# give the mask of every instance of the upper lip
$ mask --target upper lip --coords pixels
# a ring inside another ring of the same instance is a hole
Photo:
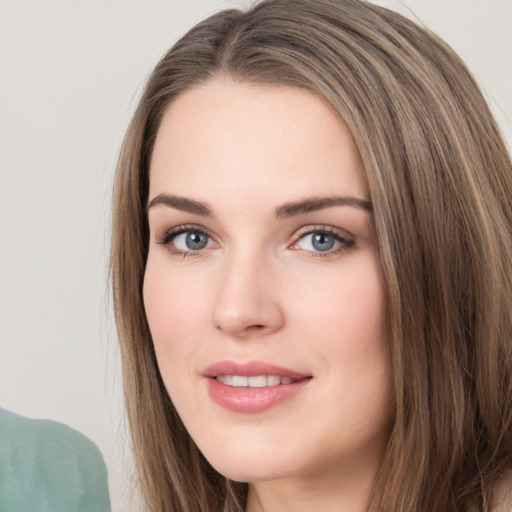
[[[207,367],[202,373],[203,377],[214,378],[220,375],[254,376],[269,375],[275,375],[283,377],[289,377],[293,379],[301,379],[311,377],[311,375],[299,372],[280,366],[271,363],[259,361],[239,362],[226,360],[224,361],[219,361]]]

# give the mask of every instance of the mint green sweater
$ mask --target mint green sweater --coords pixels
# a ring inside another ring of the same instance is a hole
[[[107,482],[107,471],[102,457],[96,445],[84,436],[65,425],[53,421],[28,419],[0,408],[0,512],[110,512],[110,503]]]

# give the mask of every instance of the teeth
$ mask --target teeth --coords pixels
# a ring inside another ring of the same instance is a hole
[[[218,375],[215,379],[224,384],[235,387],[247,387],[260,388],[276,386],[282,384],[290,384],[295,382],[296,380],[289,377],[282,377],[275,375],[248,376],[228,375]]]
[[[248,385],[248,377],[244,376],[233,376],[232,379],[232,386],[235,387],[247,387]]]
[[[260,376],[252,376],[248,378],[248,386],[251,387],[256,387],[260,388],[267,387],[267,377],[264,375]]]
[[[267,385],[270,386],[275,386],[280,384],[281,383],[281,379],[279,376],[275,375],[271,375],[267,376]]]

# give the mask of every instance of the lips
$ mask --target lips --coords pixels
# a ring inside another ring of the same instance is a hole
[[[245,363],[237,363],[233,361],[220,361],[206,368],[203,374],[210,397],[218,404],[231,411],[243,413],[253,413],[262,412],[287,400],[292,398],[302,391],[311,380],[312,376],[268,363],[256,361]]]
[[[278,375],[263,375],[253,376],[231,375],[219,375],[215,378],[224,384],[235,387],[246,387],[261,388],[275,386],[283,384],[292,384],[296,380],[289,377],[282,377]]]

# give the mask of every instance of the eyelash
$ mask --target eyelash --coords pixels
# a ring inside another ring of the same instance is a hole
[[[194,250],[184,251],[176,248],[172,246],[171,242],[178,236],[185,233],[194,233],[203,235],[211,239],[213,238],[204,230],[194,225],[180,225],[165,232],[156,243],[163,246],[173,255],[182,256],[182,257],[199,256],[201,250],[193,251]]]
[[[339,234],[337,230],[329,226],[319,225],[320,226],[307,227],[297,233],[295,240],[290,247],[293,248],[303,239],[307,236],[316,234],[329,236],[339,243],[339,247],[323,251],[315,251],[303,250],[313,257],[317,257],[324,258],[342,253],[353,246],[355,241],[344,237]],[[164,233],[156,243],[165,247],[171,254],[184,257],[199,256],[204,249],[185,251],[172,246],[171,242],[179,235],[187,233],[193,233],[203,235],[212,240],[214,239],[203,229],[193,225],[180,225],[169,230]]]
[[[293,242],[292,247],[297,245],[304,238],[309,235],[326,235],[333,238],[337,242],[339,242],[339,247],[323,251],[311,251],[305,250],[311,257],[328,258],[342,253],[354,245],[355,241],[344,237],[333,227],[322,225],[316,225],[312,227],[309,226],[301,230],[297,233],[295,242]]]

